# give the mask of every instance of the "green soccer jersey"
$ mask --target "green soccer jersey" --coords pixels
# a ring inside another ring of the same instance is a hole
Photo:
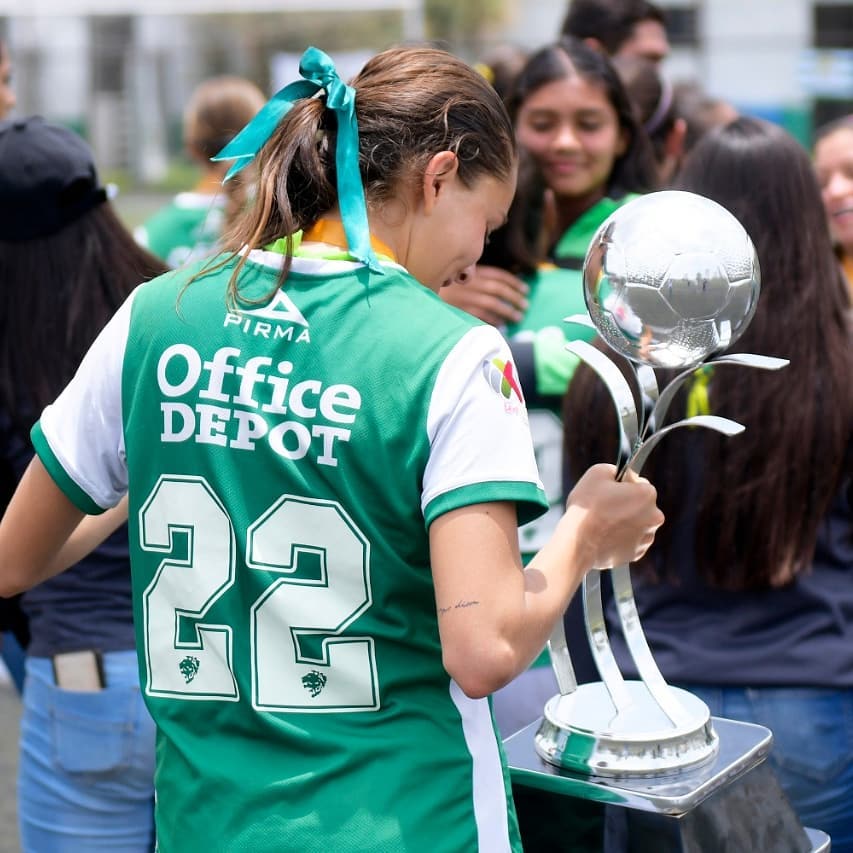
[[[488,701],[467,698],[442,667],[428,540],[428,524],[443,512],[482,501],[514,500],[524,521],[545,508],[525,412],[507,345],[497,331],[448,306],[394,264],[381,277],[352,262],[296,257],[285,285],[264,302],[279,273],[282,255],[255,251],[243,271],[240,310],[226,308],[225,289],[235,261],[186,285],[198,266],[168,274],[139,287],[97,340],[72,382],[32,431],[38,454],[67,496],[88,512],[114,504],[128,487],[136,629],[144,695],[158,727],[156,821],[160,853],[268,853],[323,851],[503,851],[520,849],[506,766]]]
[[[531,558],[548,541],[564,509],[562,478],[563,425],[561,415],[562,398],[579,359],[564,349],[568,340],[592,340],[596,334],[587,327],[563,323],[564,318],[576,314],[587,315],[582,280],[582,267],[589,243],[596,230],[607,217],[633,196],[628,195],[619,199],[603,198],[576,220],[556,244],[552,262],[545,264],[527,279],[529,307],[521,321],[508,327],[506,334],[512,345],[531,343],[533,376],[523,376],[524,390],[529,402],[529,414],[537,461],[550,505],[549,512],[520,529],[520,547],[525,559]]]
[[[171,267],[176,268],[198,259],[209,257],[217,251],[225,219],[225,198],[220,194],[215,195],[195,192],[185,192],[179,194],[167,205],[158,211],[143,224],[134,230],[134,237],[137,242],[162,259]]]

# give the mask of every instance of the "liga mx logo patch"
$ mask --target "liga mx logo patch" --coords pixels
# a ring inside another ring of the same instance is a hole
[[[514,396],[518,402],[524,404],[524,399],[520,385],[514,371],[514,366],[511,361],[494,358],[483,363],[483,371],[485,378],[492,390],[501,395],[506,400],[511,402]]]

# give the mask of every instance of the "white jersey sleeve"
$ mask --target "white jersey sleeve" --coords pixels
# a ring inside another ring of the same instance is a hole
[[[96,512],[115,505],[127,490],[127,479],[122,412],[122,372],[135,290],[100,333],[85,356],[72,380],[53,403],[46,407],[33,431],[33,441],[39,457],[72,501],[87,512]]]
[[[477,326],[464,335],[448,355],[438,373],[429,405],[427,424],[430,452],[423,483],[422,508],[427,524],[443,512],[474,503],[505,500],[517,501],[521,520],[528,520],[544,511],[547,505],[537,469],[524,399],[508,346],[496,329],[488,326]]]

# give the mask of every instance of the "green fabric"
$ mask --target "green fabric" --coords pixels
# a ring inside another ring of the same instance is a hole
[[[293,322],[277,324],[267,306],[251,305],[265,319],[225,314],[224,295],[234,260],[183,289],[192,267],[142,286],[133,303],[122,378],[126,453],[131,489],[130,529],[136,623],[146,701],[157,724],[157,835],[161,853],[348,851],[466,851],[476,849],[475,780],[479,742],[472,747],[442,661],[426,528],[420,506],[422,477],[431,451],[426,421],[436,376],[449,352],[478,322],[451,309],[406,273],[391,266],[364,291],[365,268],[317,277],[291,270],[284,288],[275,291],[279,271],[248,261],[241,276],[246,301],[274,291],[280,312],[287,306]],[[279,438],[290,460],[245,429],[242,451],[234,431],[254,412],[267,412],[268,425],[292,424]],[[502,788],[492,765],[491,778],[506,806],[512,850],[521,850],[505,765]],[[166,405],[186,412],[172,421],[175,430],[192,417],[195,437],[162,441]],[[534,489],[492,482],[486,485],[491,499],[541,500]],[[450,494],[453,506],[484,499],[476,483]],[[304,600],[303,618],[282,624],[282,615]],[[220,385],[210,372],[225,348],[224,358]],[[157,609],[161,584],[171,584],[171,597]],[[328,463],[299,465],[302,452]],[[276,383],[253,380],[251,365]],[[279,347],[272,350],[273,326],[280,328]],[[332,642],[338,629],[346,628],[345,641]],[[317,613],[328,613],[325,625],[316,625]],[[329,427],[342,431],[328,445]],[[174,609],[178,597],[188,600],[185,609]],[[401,356],[389,363],[389,346]],[[496,749],[487,709],[488,736]],[[361,394],[356,417],[354,388]]]
[[[628,201],[638,196],[634,194],[629,194],[616,199],[605,197],[582,214],[562,236],[557,243],[553,253],[554,258],[584,258],[591,238],[603,221]]]
[[[493,481],[494,482],[470,485],[446,492],[426,505],[424,513],[427,528],[435,518],[451,510],[472,504],[511,500],[516,504],[519,522],[523,523],[541,516],[547,502],[543,491],[530,484]]]
[[[133,232],[137,242],[159,257],[171,267],[176,268],[213,254],[218,250],[218,245],[224,223],[224,200],[222,196],[213,196],[194,193],[182,193],[158,211]]]

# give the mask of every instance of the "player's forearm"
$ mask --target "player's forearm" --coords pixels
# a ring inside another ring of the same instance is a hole
[[[592,566],[592,553],[586,548],[580,523],[583,510],[571,507],[561,520],[551,538],[523,570],[523,587],[520,605],[509,612],[507,620],[502,625],[503,639],[515,653],[510,672],[505,675],[507,682],[524,671],[541,652],[555,624],[562,616],[580,585],[585,574]]]
[[[56,557],[84,514],[65,497],[36,456],[27,469],[0,523],[0,596],[8,597],[27,590],[57,573]]]
[[[466,694],[475,698],[492,693],[523,672],[541,651],[555,623],[562,615],[592,561],[585,551],[580,525],[584,510],[573,508],[561,521],[553,538],[525,569],[512,560],[509,550],[496,547],[471,559],[467,572],[456,572],[447,583],[439,581],[437,603],[445,668]],[[483,563],[488,567],[486,583],[477,573]]]
[[[128,512],[126,495],[116,506],[99,515],[88,515],[83,518],[50,563],[47,569],[51,576],[65,570],[81,560],[96,548],[127,520]]]

